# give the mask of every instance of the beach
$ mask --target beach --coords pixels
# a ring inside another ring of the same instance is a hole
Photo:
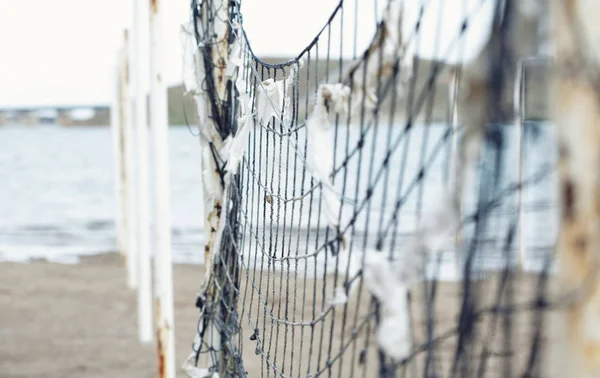
[[[154,344],[142,345],[137,341],[137,318],[136,291],[127,289],[125,271],[118,254],[107,254],[83,258],[78,265],[48,263],[41,261],[26,263],[0,263],[0,378],[32,377],[59,378],[75,377],[96,378],[105,377],[157,377],[157,367],[156,348]],[[198,311],[194,306],[195,294],[200,283],[202,268],[197,265],[180,265],[175,268],[175,304],[178,365],[189,352]]]
[[[82,258],[80,264],[59,264],[37,261],[26,263],[0,262],[0,378],[34,377],[54,378],[77,377],[88,378],[111,377],[156,377],[157,365],[155,344],[141,345],[137,339],[137,321],[136,292],[126,288],[126,273],[119,254],[114,253]],[[514,350],[506,351],[502,331],[503,317],[497,317],[495,327],[492,313],[476,321],[476,350],[480,350],[484,340],[491,340],[490,345],[487,377],[501,377],[506,356],[511,356],[516,377],[526,365],[532,341],[532,324],[536,324],[535,311],[524,311],[518,316],[512,317],[514,334],[510,342]],[[204,270],[202,266],[188,264],[174,266],[174,284],[175,328],[178,377],[186,377],[180,366],[189,353],[198,319],[198,311],[194,306],[196,295]],[[461,294],[460,283],[439,283],[434,306],[436,316],[435,335],[441,335],[456,327]],[[262,364],[260,356],[255,355],[256,341],[251,341],[252,328],[248,323],[248,310],[242,318],[242,337],[244,365],[249,377],[259,377]],[[366,364],[352,363],[350,348],[342,364],[333,364],[332,373],[337,376],[339,365],[344,369],[341,376],[348,376],[353,364],[357,370],[353,376],[376,376],[376,348],[369,348]],[[557,325],[556,312],[544,312],[543,354],[543,370],[538,377],[553,377],[549,363],[557,358],[548,358],[547,349],[556,335]],[[421,288],[414,290],[412,311],[415,345],[424,341],[426,327]],[[538,279],[531,274],[515,278],[515,302],[524,303],[534,298]],[[457,337],[449,337],[438,345],[436,357],[439,376],[447,376]],[[305,332],[303,337],[296,336],[294,347],[296,353],[295,362],[302,353],[303,359],[293,368],[297,377],[307,364],[309,332]],[[343,337],[348,340],[351,333],[349,327],[341,331],[338,320],[330,337],[328,320],[325,345],[331,337],[334,353]],[[313,298],[307,298],[305,306],[294,306],[298,320],[302,317],[301,307],[306,315],[323,302],[320,294]],[[485,303],[494,301],[496,280],[492,279],[480,286]],[[364,345],[361,339],[368,336],[373,344],[375,331],[372,321],[369,330],[359,334],[359,349]],[[420,354],[410,370],[423,372],[424,354]],[[273,338],[273,342],[279,341],[279,351],[284,342],[290,343],[289,334],[282,329],[280,338]],[[358,312],[363,315],[368,309],[368,296],[363,294]],[[276,310],[284,298],[271,296],[266,302]],[[356,306],[356,297],[350,299],[349,308]],[[241,289],[245,284],[245,278],[253,275],[242,274]],[[281,277],[274,277],[272,283],[278,287]],[[324,348],[320,364],[324,367],[326,356]],[[256,290],[249,290],[248,295],[256,295]],[[322,279],[316,293],[321,293]],[[303,346],[297,345],[302,338],[305,342]],[[252,318],[256,311],[256,298]],[[332,275],[326,282],[332,283]],[[489,332],[497,328],[495,335]]]

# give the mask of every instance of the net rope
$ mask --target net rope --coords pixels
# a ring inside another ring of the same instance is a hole
[[[418,47],[424,19],[434,0],[419,2],[414,28],[396,33],[408,0],[373,1],[377,27],[372,41],[362,54],[358,55],[358,1],[340,1],[319,33],[296,57],[283,63],[267,63],[254,54],[244,29],[240,1],[221,2],[192,1],[192,27],[187,29],[194,44],[197,89],[215,133],[200,125],[200,137],[208,140],[203,158],[215,166],[224,201],[219,202],[217,239],[196,304],[200,312],[192,353],[186,362],[189,376],[254,377],[489,377],[539,376],[544,350],[546,316],[559,305],[548,297],[548,283],[553,267],[553,235],[536,239],[523,226],[537,227],[543,217],[553,216],[557,205],[550,188],[555,178],[556,157],[551,153],[539,154],[553,142],[550,124],[523,122],[522,146],[516,143],[518,128],[502,104],[508,80],[517,58],[509,45],[511,1],[505,1],[503,10],[494,9],[493,33],[480,66],[484,68],[486,114],[475,132],[468,118],[454,126],[450,116],[455,101],[462,115],[473,103],[447,99],[447,78],[457,67],[443,63],[456,48],[490,0],[482,0],[461,18],[457,30],[437,30],[455,35],[435,62],[408,58],[410,45]],[[218,55],[215,23],[225,24],[228,54]],[[212,72],[230,67],[221,97]],[[477,138],[481,148],[470,164],[464,147]],[[530,266],[519,266],[518,243],[526,243]],[[522,178],[515,172],[517,151],[524,151]],[[461,82],[468,79],[468,64],[461,69]],[[518,207],[518,195],[525,196],[522,212]],[[346,47],[348,34],[354,37],[351,48]]]

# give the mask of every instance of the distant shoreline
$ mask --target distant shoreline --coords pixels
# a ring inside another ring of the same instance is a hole
[[[530,70],[526,76],[524,104],[525,104],[525,119],[539,121],[548,120],[550,110],[548,98],[548,80],[547,73],[542,69]],[[168,88],[168,117],[170,126],[181,125],[197,125],[198,121],[195,102],[192,96],[186,95],[182,84]],[[430,99],[426,99],[426,103],[419,113],[418,118],[425,119],[425,109],[431,101],[431,113],[429,118],[433,122],[442,122],[448,120],[449,108],[449,86],[446,67],[440,70],[440,75],[436,82],[434,97]],[[83,126],[90,127],[110,124],[110,109],[97,111],[93,118],[86,120],[70,120],[68,124],[60,124],[66,127],[72,127]],[[424,91],[426,81],[431,71],[432,62],[423,62],[419,64],[421,74],[417,77],[416,92]],[[403,122],[406,118],[406,103],[403,99],[398,102],[398,109],[394,118],[395,122]],[[337,63],[333,62],[320,61],[310,63],[317,66],[317,72],[325,73],[327,68],[333,72]],[[511,80],[505,89],[504,104],[507,109],[512,109],[513,95]],[[390,107],[385,100],[380,111],[382,120],[389,120]],[[267,63],[274,63],[288,60],[284,58],[270,58],[263,60]],[[305,85],[301,85],[299,97],[304,100],[307,95]],[[307,113],[304,108],[305,101],[301,100],[299,114],[303,115]],[[4,123],[0,113],[0,126]],[[310,83],[312,89],[315,83]],[[324,76],[319,80],[324,81]]]

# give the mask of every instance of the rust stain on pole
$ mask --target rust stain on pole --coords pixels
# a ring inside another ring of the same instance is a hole
[[[158,12],[158,0],[150,0],[150,7],[151,11],[153,14],[157,14]]]
[[[219,248],[214,243],[216,239],[217,230],[221,213],[221,200],[215,200],[215,204],[212,210],[208,215],[207,219],[209,223],[210,227],[210,232],[209,239],[205,247],[205,262],[212,261],[212,252],[215,248]],[[205,263],[206,267],[210,267],[212,264]]]
[[[217,69],[214,74],[216,77],[217,88],[217,92],[219,99],[224,99],[226,91],[226,81],[225,77],[226,69],[227,65],[225,57],[228,57],[228,48],[229,28],[225,27],[222,35],[218,35],[218,42],[215,46],[213,52],[213,57],[218,57],[214,62]],[[223,16],[227,17],[227,13]]]
[[[223,57],[219,57],[217,61],[218,73],[218,81],[219,85],[223,85],[223,83],[225,79],[225,75],[226,63]]]
[[[125,58],[123,72],[124,70],[124,82],[127,88],[129,88],[130,80],[130,72],[129,65],[130,67],[129,58],[127,52],[125,52]],[[124,51],[127,51],[128,47],[128,43],[126,43],[126,47]],[[127,90],[125,94],[125,100],[127,97]]]
[[[158,358],[158,367],[159,377],[165,377],[165,359],[162,340],[161,339],[161,329],[157,330],[157,334]]]
[[[165,355],[163,339],[165,335],[164,328],[165,324],[161,323],[161,303],[160,298],[155,298],[155,312],[158,326],[157,327],[157,344],[158,362],[158,366],[159,378],[162,378],[166,376],[165,361],[166,358]]]

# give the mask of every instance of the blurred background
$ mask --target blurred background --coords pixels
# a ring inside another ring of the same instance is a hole
[[[117,52],[123,45],[124,31],[132,26],[132,2],[112,0],[100,2],[75,0],[31,1],[0,0],[0,140],[0,260],[23,261],[33,258],[42,258],[57,262],[76,262],[79,256],[111,251],[115,248],[114,216],[116,210],[110,125],[110,108]],[[175,1],[165,7],[166,77],[168,92],[171,154],[173,241],[176,262],[197,262],[201,255],[196,253],[201,242],[200,153],[194,131],[188,130],[187,123],[195,130],[195,109],[191,97],[185,97],[182,82],[182,55],[181,24],[187,22],[190,14],[188,1]],[[298,54],[312,39],[326,22],[337,1],[293,1],[261,0],[242,4],[244,24],[255,53],[270,62],[284,61]],[[377,13],[371,2],[365,2],[361,11],[361,31],[357,38],[358,51],[368,44],[373,35]],[[345,35],[347,46],[352,46],[354,35]],[[331,58],[339,56],[339,51],[331,51]]]
[[[123,45],[124,31],[132,27],[132,1],[120,0],[0,0],[0,377],[156,377],[156,347],[138,343],[135,292],[126,289],[126,272],[116,251],[115,217],[117,209],[110,113],[118,51]],[[166,77],[168,93],[173,259],[175,263],[175,297],[177,364],[189,353],[198,314],[194,303],[203,272],[196,264],[203,262],[203,213],[200,159],[194,103],[183,90],[181,25],[190,19],[189,1],[165,2]],[[280,62],[296,56],[314,37],[327,21],[338,0],[243,0],[242,4],[243,24],[255,54],[267,62]],[[358,33],[332,34],[331,40],[343,40],[344,49],[330,52],[330,58],[352,59],[370,43],[385,0],[370,1],[347,5],[348,14],[360,14],[356,20]],[[532,89],[527,94],[527,119],[544,119],[547,113],[542,80],[529,74]],[[432,120],[444,120],[448,109],[447,82],[441,82]],[[317,64],[324,64],[322,56],[316,58]]]

